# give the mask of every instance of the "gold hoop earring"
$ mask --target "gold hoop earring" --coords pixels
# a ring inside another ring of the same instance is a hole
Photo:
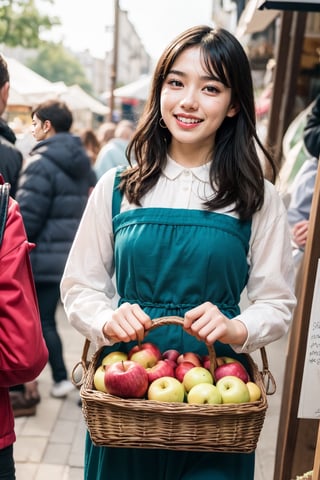
[[[162,117],[160,117],[159,122],[160,127],[164,129],[167,129],[167,127]]]

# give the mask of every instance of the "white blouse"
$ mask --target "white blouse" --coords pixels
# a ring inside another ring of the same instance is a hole
[[[288,223],[285,207],[274,186],[265,180],[265,200],[262,209],[253,216],[250,243],[247,259],[249,267],[249,276],[247,291],[249,306],[236,317],[247,326],[248,336],[243,346],[232,346],[235,351],[249,353],[281,337],[288,330],[296,302],[294,291],[294,275]],[[68,319],[73,326],[98,347],[111,344],[104,336],[102,330],[105,323],[109,320],[116,305],[115,299],[117,295],[113,279],[114,274],[113,251],[114,246],[111,210],[114,178],[116,169],[112,169],[105,173],[99,181],[91,194],[68,258],[61,284],[61,296]],[[187,209],[203,209],[203,199],[213,194],[209,181],[209,164],[199,167],[185,168],[169,158],[167,164],[155,187],[142,198],[142,207],[182,208]],[[140,207],[132,204],[124,196],[121,206],[121,212]],[[235,216],[235,214],[223,210],[219,212]]]

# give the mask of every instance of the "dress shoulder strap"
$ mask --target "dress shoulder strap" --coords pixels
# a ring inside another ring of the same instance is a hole
[[[118,214],[120,213],[120,210],[122,198],[123,195],[119,188],[119,187],[121,180],[121,175],[122,171],[127,167],[118,167],[116,171],[113,188],[112,205],[112,218],[113,218]]]

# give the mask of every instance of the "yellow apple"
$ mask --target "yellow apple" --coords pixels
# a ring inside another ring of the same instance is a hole
[[[250,397],[248,388],[246,383],[239,378],[235,376],[225,376],[220,379],[216,384],[216,386],[219,390],[221,394],[222,398],[222,403],[244,403],[250,401]]]
[[[183,384],[185,388],[186,391],[189,392],[193,386],[198,385],[196,384],[204,383],[213,384],[213,378],[211,374],[206,368],[202,367],[194,367],[189,370],[186,373],[183,378]]]
[[[212,384],[206,383],[201,383],[192,387],[188,393],[187,400],[189,404],[222,404],[222,399],[221,394],[216,386]]]
[[[101,364],[104,365],[110,365],[119,361],[123,361],[127,360],[128,356],[125,352],[117,351],[113,351],[105,356],[102,360]]]
[[[93,382],[96,389],[97,390],[107,393],[108,393],[107,388],[106,389],[104,378],[105,380],[105,372],[108,367],[107,367],[104,365],[100,365],[96,370],[94,374]]]
[[[149,387],[148,392],[148,399],[163,402],[183,402],[185,393],[183,385],[176,378],[172,377],[165,377],[167,376],[156,379],[152,382]]]
[[[261,396],[261,390],[259,386],[255,383],[250,381],[246,384],[249,391],[250,401],[256,401],[260,400]]]

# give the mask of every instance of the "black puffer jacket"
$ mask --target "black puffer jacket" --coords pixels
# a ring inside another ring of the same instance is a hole
[[[16,138],[14,133],[3,119],[0,119],[0,172],[3,176],[6,182],[9,182],[11,185],[10,195],[15,198],[16,189],[19,175],[22,165],[22,156],[21,152],[14,147],[15,142]]]
[[[59,133],[38,143],[33,149],[25,167],[20,176],[16,198],[19,203],[29,241],[35,243],[36,247],[31,253],[31,258],[35,282],[60,282],[68,254],[91,189],[96,184],[96,177],[90,165],[90,160],[82,146],[80,138],[67,133]]]

